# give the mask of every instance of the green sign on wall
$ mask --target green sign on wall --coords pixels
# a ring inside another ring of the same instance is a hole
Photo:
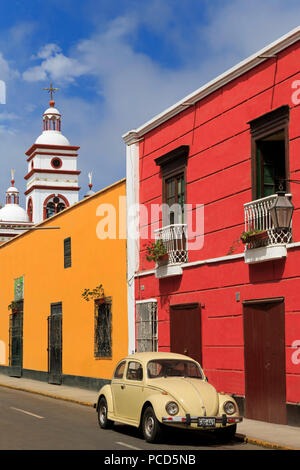
[[[23,300],[24,296],[24,276],[15,279],[14,292],[14,300],[16,301]]]

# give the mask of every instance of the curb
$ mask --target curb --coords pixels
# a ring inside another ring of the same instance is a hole
[[[94,407],[94,403],[84,401],[62,396],[40,391],[6,384],[0,383],[0,387],[4,387],[10,389],[22,391],[39,395],[54,399],[61,400],[78,404],[85,406]],[[243,442],[274,450],[290,450],[299,451],[300,449],[264,440],[252,437],[249,437],[243,434],[236,433],[235,438]]]
[[[290,450],[299,451],[299,448],[292,447],[281,444],[268,441],[252,437],[249,437],[245,435],[241,434],[236,434],[236,438],[243,441],[243,442],[247,443],[274,450]]]

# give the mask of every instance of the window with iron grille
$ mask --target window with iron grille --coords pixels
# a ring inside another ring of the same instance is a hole
[[[137,352],[157,351],[157,342],[158,344],[157,335],[157,302],[153,301],[136,303],[136,324],[137,346]]]
[[[64,239],[64,268],[68,268],[71,267],[71,237],[67,237],[69,238]]]
[[[111,302],[111,298],[106,298],[99,300],[95,300],[95,332],[94,357],[112,357],[112,321]]]
[[[51,315],[60,314],[62,314],[62,302],[58,302],[54,303],[51,303],[50,307],[51,313]]]

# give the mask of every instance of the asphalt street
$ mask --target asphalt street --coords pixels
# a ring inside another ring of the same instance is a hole
[[[163,442],[158,444],[150,444],[145,442],[139,431],[133,427],[117,424],[110,430],[103,430],[99,428],[95,409],[89,407],[11,389],[0,388],[0,450],[112,450],[117,451],[128,450],[160,450],[165,451],[184,450],[189,451],[222,449],[223,450],[258,450],[257,446],[235,440],[226,444],[219,443],[213,436],[208,436],[193,432],[186,432],[172,430],[165,433]]]

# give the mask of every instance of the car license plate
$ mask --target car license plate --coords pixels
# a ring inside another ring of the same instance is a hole
[[[216,422],[215,418],[198,418],[198,426],[201,427],[215,427],[216,423]]]

